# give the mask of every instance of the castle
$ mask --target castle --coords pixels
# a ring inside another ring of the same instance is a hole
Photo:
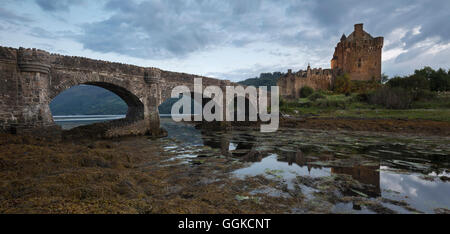
[[[368,33],[363,30],[363,24],[355,24],[354,31],[347,37],[343,35],[335,48],[335,52],[331,61],[331,69],[316,68],[312,69],[308,64],[307,71],[301,70],[294,74],[290,68],[285,76],[280,77],[277,84],[280,88],[280,95],[284,98],[291,99],[300,97],[300,89],[306,85],[316,90],[320,89],[325,90],[332,89],[336,77],[340,75],[347,74],[351,80],[367,81],[372,80],[381,80],[381,59],[384,37],[373,37]]]

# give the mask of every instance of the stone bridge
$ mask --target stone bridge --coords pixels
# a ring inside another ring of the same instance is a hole
[[[95,60],[86,58],[51,54],[45,51],[35,49],[13,48],[0,47],[0,131],[14,133],[33,133],[48,134],[59,129],[53,120],[49,104],[58,94],[74,86],[85,84],[98,86],[106,89],[120,96],[128,104],[128,111],[125,119],[115,121],[107,131],[106,136],[111,137],[122,135],[132,135],[148,133],[156,136],[160,132],[158,106],[171,96],[172,87],[184,85],[193,90],[194,78],[203,78],[203,88],[212,85],[219,86],[225,92],[225,86],[236,85],[228,80],[222,80],[189,74],[166,71],[151,67],[147,68],[124,64]]]

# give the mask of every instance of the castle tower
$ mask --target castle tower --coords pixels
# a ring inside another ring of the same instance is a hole
[[[364,31],[363,24],[354,24],[354,31],[348,37],[342,36],[340,41],[335,48],[335,52],[331,61],[331,68],[336,70],[340,73],[345,73],[349,75],[351,80],[365,80],[365,81],[373,79],[377,80],[381,80],[381,59],[384,37],[378,37],[374,38],[368,33]]]

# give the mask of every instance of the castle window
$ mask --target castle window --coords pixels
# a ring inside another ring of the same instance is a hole
[[[361,65],[361,58],[359,58],[358,62],[358,66],[360,69]]]

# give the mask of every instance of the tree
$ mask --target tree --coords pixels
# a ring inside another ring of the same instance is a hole
[[[300,97],[305,98],[309,96],[314,93],[314,91],[311,87],[307,86],[305,86],[301,88],[300,91]]]
[[[352,87],[352,83],[348,75],[349,74],[343,74],[345,75],[337,76],[335,79],[334,84],[334,88],[333,90],[338,93],[341,93],[346,94],[351,92]]]
[[[388,86],[394,88],[402,88],[408,90],[415,90],[422,89],[429,90],[430,88],[430,81],[423,75],[426,73],[416,73],[412,75],[405,77],[395,77],[389,80],[387,83]]]
[[[431,67],[427,66],[419,70],[415,70],[414,74],[416,75],[420,75],[427,78],[431,77],[435,72]]]
[[[414,75],[416,75],[424,77],[429,81],[429,89],[432,91],[446,91],[450,90],[450,74],[443,69],[441,68],[436,71],[433,68],[429,67],[425,67],[423,68],[415,71]]]
[[[450,89],[450,76],[444,69],[440,68],[440,69],[436,71],[429,77],[430,83],[430,89],[433,91],[449,91]]]

